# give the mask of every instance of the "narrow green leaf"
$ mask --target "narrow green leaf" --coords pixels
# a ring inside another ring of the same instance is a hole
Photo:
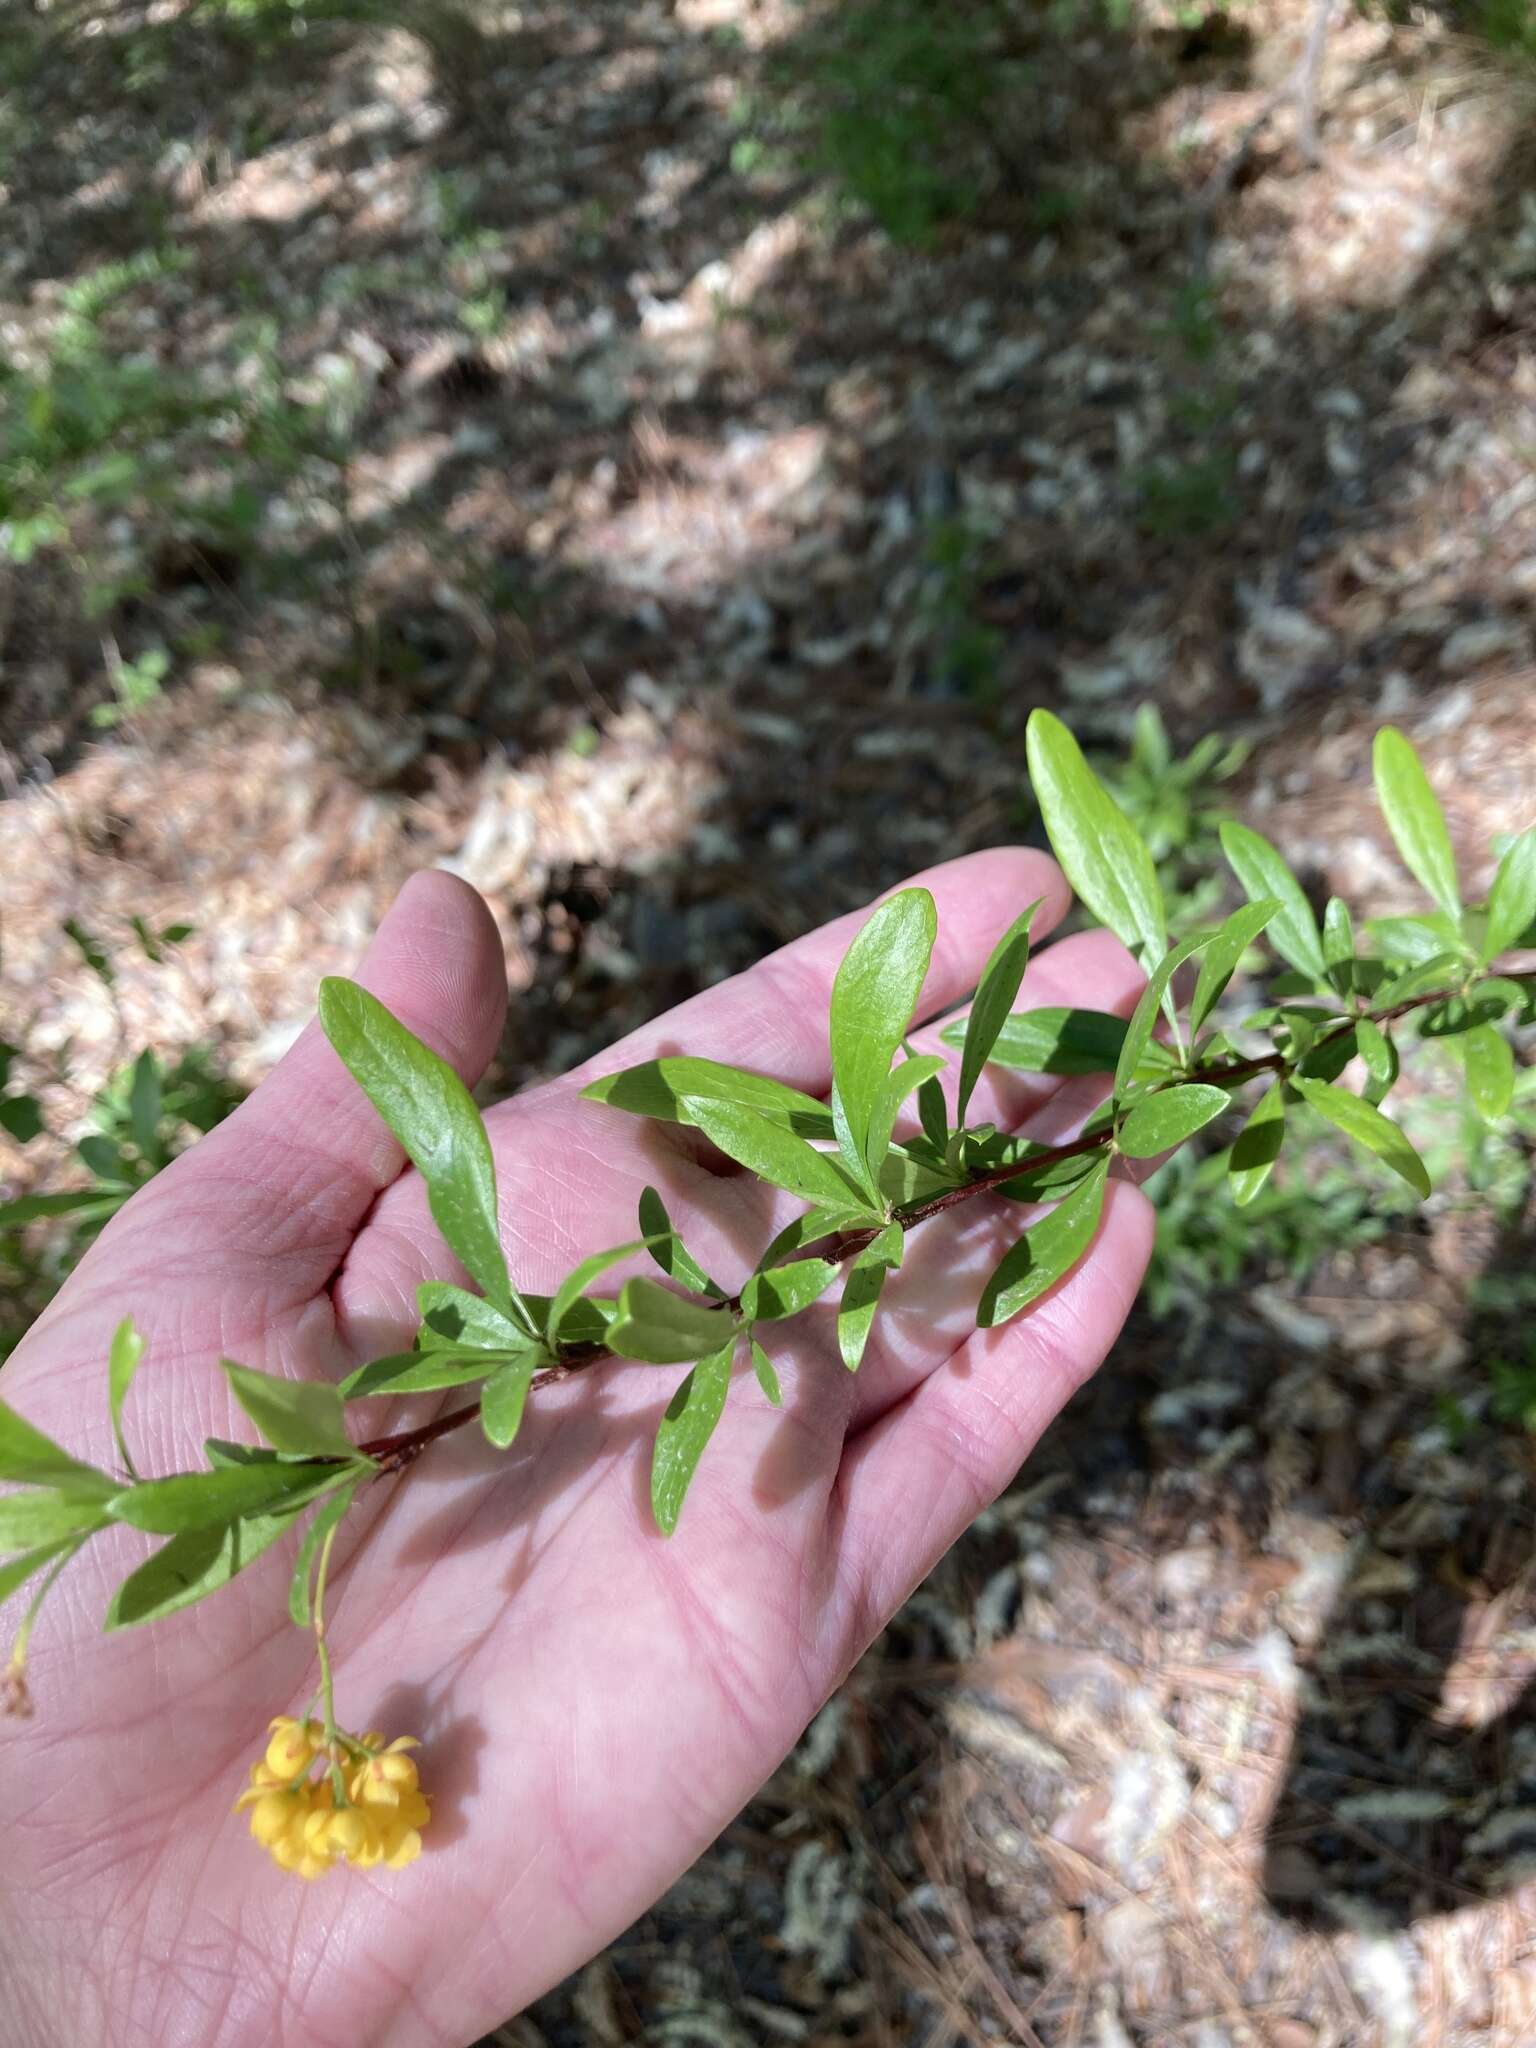
[[[0,1128],[18,1144],[26,1144],[41,1134],[45,1127],[38,1102],[31,1094],[17,1093],[0,1097]]]
[[[1006,1322],[1068,1274],[1086,1254],[1098,1229],[1105,1196],[1109,1160],[1101,1159],[1091,1173],[1050,1212],[1038,1219],[1001,1260],[982,1292],[978,1312],[979,1327],[994,1327]]]
[[[17,1229],[37,1219],[75,1213],[88,1220],[98,1214],[109,1213],[122,1204],[117,1195],[104,1196],[98,1187],[72,1191],[21,1197],[0,1206],[0,1229]]]
[[[341,1484],[323,1499],[305,1533],[291,1577],[288,1600],[289,1617],[297,1626],[306,1628],[312,1625],[312,1578],[319,1552],[330,1532],[335,1529],[351,1506],[359,1481],[354,1479]]]
[[[1453,957],[1461,942],[1456,922],[1436,910],[1422,915],[1375,918],[1367,921],[1365,928],[1370,943],[1394,966],[1417,966],[1438,957]]]
[[[335,1476],[333,1469],[315,1464],[277,1462],[253,1466],[231,1466],[174,1475],[119,1491],[104,1503],[113,1518],[152,1533],[176,1534],[189,1530],[207,1528],[278,1506],[285,1500],[306,1499]]]
[[[0,1554],[43,1546],[49,1546],[93,1532],[107,1523],[103,1502],[95,1497],[68,1494],[52,1488],[33,1488],[0,1496]]]
[[[1353,1141],[1379,1158],[1425,1198],[1432,1190],[1425,1165],[1401,1129],[1371,1105],[1341,1087],[1317,1080],[1299,1077],[1293,1083],[1303,1097]]]
[[[98,940],[74,918],[64,920],[62,928],[79,952],[86,965],[109,987],[115,984],[116,975],[110,959]]]
[[[719,1149],[760,1177],[807,1200],[844,1213],[866,1211],[870,1201],[839,1162],[820,1152],[781,1125],[752,1110],[720,1100],[689,1099],[690,1118]]]
[[[345,1431],[343,1396],[334,1383],[280,1378],[222,1359],[220,1363],[236,1400],[267,1443],[275,1449],[307,1456],[351,1457],[356,1450]]]
[[[644,1278],[627,1280],[621,1292],[618,1314],[608,1328],[606,1341],[615,1354],[649,1363],[664,1364],[682,1363],[704,1357],[725,1345],[736,1324],[728,1308],[705,1308]]]
[[[1199,1035],[1245,954],[1283,907],[1278,897],[1269,896],[1250,903],[1229,916],[1213,936],[1203,955],[1190,1010],[1191,1035]]]
[[[514,1441],[519,1429],[536,1362],[536,1355],[531,1351],[500,1367],[485,1384],[481,1397],[482,1428],[487,1439],[497,1449],[505,1449]]]
[[[151,930],[142,916],[136,913],[131,919],[131,925],[144,956],[153,964],[164,964],[164,952],[159,940]]]
[[[1331,985],[1341,994],[1349,994],[1354,986],[1355,944],[1353,925],[1347,906],[1338,897],[1330,897],[1325,907],[1322,937],[1325,963]]]
[[[1503,1033],[1494,1024],[1481,1024],[1466,1033],[1460,1040],[1460,1050],[1467,1072],[1469,1092],[1475,1106],[1486,1120],[1495,1121],[1507,1114],[1512,1103],[1516,1072],[1512,1048]]]
[[[120,1457],[130,1475],[138,1477],[124,1435],[122,1419],[125,1400],[146,1348],[146,1341],[137,1331],[131,1317],[119,1322],[112,1339],[109,1354],[109,1396],[112,1425]]]
[[[652,1509],[657,1526],[665,1536],[673,1535],[687,1491],[705,1448],[723,1412],[729,1387],[734,1341],[703,1359],[690,1371],[671,1400],[658,1427],[653,1453],[651,1484]]]
[[[526,1343],[516,1350],[458,1349],[449,1346],[390,1355],[367,1362],[341,1382],[340,1391],[345,1400],[444,1390],[484,1380],[503,1366],[534,1354],[534,1347]]]
[[[1503,952],[1522,944],[1526,932],[1536,921],[1536,826],[1521,833],[1507,849],[1498,867],[1487,903],[1487,924],[1482,950],[1483,961],[1491,961]]]
[[[661,1196],[653,1187],[645,1187],[639,1200],[638,1219],[649,1253],[661,1270],[690,1291],[724,1300],[724,1293],[709,1277],[692,1257],[676,1232]]]
[[[750,1340],[751,1356],[755,1374],[761,1389],[769,1403],[776,1408],[782,1405],[782,1392],[775,1368],[755,1335]]]
[[[1119,1149],[1130,1158],[1151,1158],[1177,1147],[1225,1111],[1231,1103],[1227,1090],[1208,1084],[1193,1083],[1159,1091],[1138,1104],[1127,1114],[1119,1130]]]
[[[60,1487],[67,1491],[105,1498],[117,1491],[117,1481],[72,1457],[57,1444],[26,1421],[5,1403],[0,1401],[0,1480]]]
[[[891,1069],[877,1092],[868,1132],[868,1161],[872,1175],[878,1175],[890,1150],[894,1126],[903,1104],[912,1092],[929,1083],[949,1065],[940,1054],[916,1055]]]
[[[826,1104],[766,1076],[701,1058],[674,1056],[652,1060],[592,1082],[581,1090],[583,1097],[635,1115],[684,1124],[696,1121],[688,1106],[692,1102],[724,1102],[753,1112],[804,1138],[827,1139],[834,1137],[831,1111]]]
[[[415,1296],[423,1324],[416,1340],[422,1350],[449,1347],[507,1353],[521,1350],[534,1341],[521,1321],[517,1321],[481,1296],[474,1295],[450,1282],[420,1282]],[[532,1316],[532,1298],[525,1298]]]
[[[1069,1075],[1113,1072],[1128,1028],[1123,1018],[1096,1010],[1045,1007],[1008,1016],[989,1054],[990,1063],[1015,1071]],[[941,1040],[956,1049],[964,1045],[966,1026],[962,1019],[943,1028]]]
[[[1018,994],[1029,958],[1031,924],[1042,899],[1037,899],[1024,910],[996,943],[980,978],[964,1030],[955,1119],[957,1126],[963,1126],[972,1094]]]
[[[1153,970],[1127,1028],[1116,1066],[1113,1091],[1116,1099],[1122,1097],[1134,1080],[1137,1068],[1150,1042],[1165,995],[1179,966],[1212,943],[1215,933],[1192,934],[1172,948]]]
[[[1007,1199],[1028,1204],[1048,1203],[1059,1199],[1094,1171],[1100,1154],[1089,1151],[1033,1169],[1025,1163],[1018,1177],[1001,1185],[996,1192]]]
[[[548,1342],[553,1346],[559,1342],[561,1325],[592,1281],[621,1261],[647,1248],[644,1240],[635,1240],[590,1256],[581,1262],[561,1283],[552,1299],[546,1329]]]
[[[511,1283],[500,1239],[493,1154],[482,1118],[468,1090],[453,1069],[356,983],[332,977],[320,984],[320,1017],[328,1039],[425,1180],[432,1214],[447,1244],[493,1304],[522,1321],[532,1336],[538,1334],[520,1295]]]
[[[1379,1106],[1396,1082],[1399,1072],[1399,1061],[1395,1046],[1389,1036],[1370,1018],[1360,1018],[1355,1027],[1356,1046],[1368,1073],[1368,1084],[1363,1096],[1374,1106]]]
[[[1268,1179],[1282,1146],[1285,1133],[1286,1102],[1284,1084],[1276,1079],[1260,1096],[1232,1148],[1229,1161],[1229,1183],[1234,1203],[1241,1208],[1255,1199]]]
[[[1448,917],[1459,918],[1461,909],[1453,849],[1440,806],[1415,749],[1402,733],[1390,726],[1378,730],[1373,744],[1373,770],[1378,799],[1395,842],[1408,869]]]
[[[847,1371],[856,1372],[861,1364],[888,1273],[900,1265],[904,1251],[904,1235],[899,1224],[891,1224],[856,1258],[845,1283],[837,1317],[837,1335],[840,1354]]]
[[[34,1575],[66,1551],[72,1549],[78,1540],[77,1536],[69,1535],[55,1541],[48,1542],[26,1552],[0,1565],[0,1604],[4,1603]]]
[[[875,1154],[872,1139],[878,1097],[914,1014],[925,981],[937,929],[937,912],[932,896],[924,889],[904,889],[880,905],[858,931],[839,965],[832,989],[829,1030],[832,1075],[857,1157],[866,1163],[869,1174],[877,1175],[885,1153]]]
[[[741,1292],[742,1316],[749,1322],[784,1319],[800,1313],[822,1295],[837,1276],[839,1268],[835,1263],[816,1258],[810,1258],[758,1272],[748,1280]]]
[[[222,1587],[291,1529],[311,1496],[276,1510],[178,1534],[161,1546],[119,1586],[108,1608],[103,1628],[110,1631],[151,1621],[192,1604]]]
[[[1220,824],[1220,839],[1227,859],[1251,903],[1275,898],[1282,906],[1268,924],[1269,939],[1282,958],[1315,983],[1324,980],[1326,971],[1317,919],[1298,880],[1278,850],[1259,833],[1231,820]]]
[[[1029,775],[1053,850],[1071,886],[1087,908],[1150,966],[1164,951],[1166,918],[1153,858],[1140,835],[1089,768],[1073,735],[1052,713],[1038,708],[1029,717],[1026,740]]]
[[[917,1095],[918,1110],[922,1131],[937,1153],[942,1155],[947,1146],[949,1134],[947,1111],[943,1092],[936,1080],[930,1079],[920,1084]]]
[[[160,1151],[158,1134],[163,1102],[162,1083],[159,1064],[153,1052],[146,1048],[135,1061],[132,1071],[129,1102],[130,1123],[135,1143],[144,1157],[152,1163],[158,1160]]]

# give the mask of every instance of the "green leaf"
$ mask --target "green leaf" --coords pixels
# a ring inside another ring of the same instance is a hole
[[[661,1270],[690,1291],[720,1300],[725,1298],[724,1291],[717,1286],[690,1255],[674,1228],[661,1196],[653,1187],[645,1187],[639,1200],[638,1219],[649,1253]]]
[[[108,1366],[110,1410],[113,1430],[121,1460],[130,1475],[137,1476],[131,1455],[126,1444],[122,1423],[124,1402],[146,1348],[146,1341],[137,1331],[131,1317],[122,1320],[116,1328],[110,1346]]]
[[[741,1313],[747,1321],[780,1320],[799,1314],[822,1295],[837,1276],[839,1268],[835,1263],[816,1258],[807,1258],[759,1272],[748,1280],[741,1293]]]
[[[157,936],[151,931],[142,915],[134,914],[130,921],[141,950],[146,958],[153,964],[164,964],[164,951]]]
[[[1516,1074],[1513,1052],[1508,1040],[1495,1025],[1484,1023],[1470,1030],[1460,1039],[1460,1052],[1466,1068],[1470,1095],[1476,1108],[1486,1120],[1495,1121],[1506,1115],[1512,1103]]]
[[[1190,1010],[1191,1035],[1198,1035],[1215,1008],[1245,953],[1283,908],[1279,898],[1271,896],[1252,902],[1232,914],[1218,929],[1204,952]]]
[[[68,1492],[105,1498],[118,1491],[117,1481],[70,1456],[55,1442],[27,1422],[4,1402],[0,1402],[0,1480],[58,1487]]]
[[[1388,825],[1406,866],[1448,917],[1459,918],[1461,908],[1457,882],[1454,853],[1441,808],[1414,748],[1401,732],[1389,725],[1376,732],[1373,748],[1373,769],[1377,795]]]
[[[37,1219],[79,1213],[84,1221],[97,1215],[109,1213],[119,1207],[123,1198],[117,1195],[104,1196],[98,1187],[86,1189],[21,1197],[0,1206],[0,1229],[18,1229]]]
[[[1061,1075],[1076,1075],[1113,1072],[1128,1028],[1124,1019],[1098,1010],[1046,1007],[1010,1015],[1004,1024],[989,1054],[990,1063],[1010,1070]],[[964,1045],[966,1026],[962,1019],[943,1028],[941,1040],[956,1049]]]
[[[1461,942],[1456,923],[1439,912],[1430,912],[1418,917],[1404,916],[1368,919],[1365,928],[1370,943],[1394,966],[1416,966],[1438,957],[1454,956]]]
[[[1285,1133],[1286,1100],[1284,1084],[1277,1080],[1261,1095],[1231,1150],[1229,1161],[1229,1183],[1234,1203],[1241,1208],[1255,1199],[1268,1179],[1282,1146]]]
[[[1172,948],[1153,970],[1126,1030],[1115,1070],[1114,1095],[1118,1100],[1128,1090],[1151,1039],[1163,1001],[1178,967],[1213,941],[1215,933],[1192,934]]]
[[[911,1093],[932,1081],[949,1064],[941,1055],[916,1055],[894,1067],[878,1089],[868,1132],[869,1157],[875,1174],[882,1168],[889,1153],[895,1123],[903,1104]]]
[[[354,1457],[355,1448],[345,1431],[343,1397],[337,1385],[328,1382],[279,1378],[222,1358],[220,1362],[236,1400],[267,1443],[277,1450],[308,1456]]]
[[[992,1328],[1006,1322],[1068,1274],[1087,1252],[1098,1229],[1104,1203],[1109,1161],[1105,1157],[1097,1163],[1094,1170],[1052,1210],[1035,1222],[1002,1259],[983,1289],[978,1310],[978,1326]]]
[[[1018,994],[1028,962],[1030,947],[1030,929],[1041,898],[1029,905],[998,940],[983,971],[964,1027],[955,1119],[957,1127],[963,1125],[972,1094]]]
[[[369,1397],[445,1390],[483,1380],[503,1366],[534,1355],[534,1347],[527,1344],[515,1350],[493,1350],[476,1347],[458,1348],[452,1346],[388,1355],[365,1363],[340,1384],[340,1392],[346,1401]]]
[[[772,1078],[701,1058],[674,1056],[656,1059],[591,1082],[581,1090],[582,1098],[605,1103],[628,1113],[687,1125],[697,1121],[689,1106],[692,1102],[725,1103],[751,1111],[804,1138],[831,1139],[834,1134],[830,1107]]]
[[[1251,903],[1275,899],[1282,906],[1267,925],[1269,940],[1284,960],[1315,983],[1325,979],[1326,971],[1317,921],[1300,883],[1276,848],[1260,834],[1230,819],[1219,826],[1221,843],[1227,859]]]
[[[1399,1061],[1394,1042],[1372,1019],[1360,1018],[1355,1027],[1356,1045],[1369,1077],[1363,1097],[1374,1106],[1378,1106],[1396,1082],[1399,1072]]]
[[[1482,951],[1483,961],[1490,961],[1503,952],[1520,945],[1529,927],[1536,922],[1536,826],[1520,834],[1507,849],[1497,870],[1487,903],[1487,922]]]
[[[115,982],[115,972],[108,956],[98,940],[75,919],[65,919],[62,928],[75,946],[88,967],[110,988]]]
[[[546,1326],[547,1340],[551,1346],[558,1344],[560,1328],[588,1286],[603,1272],[647,1247],[643,1239],[629,1242],[593,1255],[582,1261],[561,1283],[552,1299]]]
[[[1354,986],[1355,945],[1353,925],[1347,906],[1338,897],[1330,897],[1325,907],[1322,939],[1325,963],[1330,983],[1339,994],[1348,994]]]
[[[482,1349],[498,1353],[519,1352],[533,1342],[523,1324],[494,1306],[491,1302],[449,1282],[420,1282],[416,1297],[423,1324],[416,1340],[421,1349]]]
[[[505,1449],[513,1442],[519,1429],[536,1363],[536,1354],[531,1351],[499,1368],[486,1383],[481,1396],[482,1427],[487,1440],[497,1449]]]
[[[1095,1170],[1100,1154],[1096,1151],[1087,1151],[1064,1159],[1054,1160],[1039,1168],[1031,1168],[1025,1163],[1018,1177],[1000,1185],[996,1191],[1001,1197],[1018,1202],[1036,1204],[1058,1200]]]
[[[320,983],[320,1017],[328,1039],[425,1180],[433,1218],[448,1245],[487,1296],[498,1307],[524,1324],[531,1336],[538,1334],[524,1302],[511,1283],[500,1239],[494,1163],[488,1134],[474,1101],[454,1070],[405,1028],[384,1006],[354,982],[332,977]]]
[[[17,1144],[26,1144],[42,1133],[45,1127],[38,1102],[33,1095],[18,1093],[0,1097],[0,1126]]]
[[[904,1250],[904,1235],[899,1224],[892,1223],[856,1259],[846,1280],[837,1315],[837,1335],[840,1353],[847,1371],[856,1372],[861,1364],[888,1272],[900,1266]]]
[[[153,1052],[146,1048],[135,1061],[132,1071],[129,1102],[130,1121],[135,1143],[146,1160],[154,1162],[159,1158],[159,1126],[163,1103],[162,1081],[159,1065]]]
[[[1448,952],[1432,956],[1408,968],[1379,992],[1382,1001],[1394,1004],[1458,983],[1464,978],[1464,964],[1457,954]]]
[[[949,1134],[947,1110],[943,1093],[936,1080],[930,1079],[920,1084],[917,1097],[919,1117],[923,1133],[938,1154],[942,1155],[947,1146]]]
[[[1074,891],[1089,910],[1149,965],[1164,951],[1166,922],[1162,895],[1151,854],[1137,831],[1088,766],[1074,737],[1063,723],[1049,712],[1038,708],[1029,717],[1026,740],[1029,774],[1054,853]]]
[[[843,1213],[867,1211],[870,1201],[839,1162],[820,1152],[779,1124],[754,1111],[725,1101],[689,1098],[690,1117],[720,1150],[765,1180],[811,1202]]]
[[[1131,1158],[1151,1158],[1177,1147],[1229,1108],[1230,1098],[1226,1090],[1209,1084],[1193,1083],[1158,1091],[1131,1109],[1120,1126],[1118,1141],[1120,1151]]]
[[[1354,1142],[1378,1157],[1425,1198],[1431,1191],[1430,1180],[1422,1160],[1400,1128],[1371,1105],[1341,1087],[1317,1080],[1298,1077],[1293,1084],[1306,1100]]]
[[[881,1090],[913,1017],[925,981],[937,929],[937,912],[932,896],[925,889],[905,889],[878,907],[855,935],[836,972],[831,997],[829,1033],[833,1081],[848,1127],[854,1162],[862,1161],[869,1176],[877,1176],[885,1150],[877,1148],[876,1112]]]
[[[151,1621],[192,1604],[222,1587],[293,1527],[312,1495],[276,1510],[177,1534],[158,1549],[118,1587],[109,1606],[103,1628],[110,1631]]]
[[[289,1617],[297,1626],[306,1628],[312,1625],[312,1581],[315,1564],[325,1540],[339,1524],[350,1507],[360,1479],[353,1479],[340,1485],[323,1499],[305,1533],[291,1577],[288,1600]]]
[[[65,1493],[53,1488],[33,1488],[0,1496],[0,1553],[15,1552],[37,1546],[50,1546],[91,1533],[105,1526],[107,1520],[102,1499]]]
[[[674,1395],[657,1430],[652,1460],[651,1499],[656,1525],[665,1536],[673,1535],[687,1491],[703,1452],[723,1412],[729,1386],[734,1342],[705,1357],[690,1371]]]
[[[64,1552],[73,1548],[79,1539],[75,1536],[68,1536],[43,1544],[0,1565],[0,1604],[4,1603],[34,1575]]]
[[[274,1462],[248,1466],[232,1465],[145,1482],[116,1493],[106,1502],[107,1511],[116,1519],[149,1532],[170,1534],[222,1525],[257,1512],[308,1499],[336,1476],[333,1468],[307,1463]]]
[[[727,1308],[705,1308],[644,1278],[627,1280],[621,1292],[619,1310],[606,1335],[607,1346],[618,1355],[650,1363],[671,1364],[700,1359],[727,1344],[735,1326],[735,1318]]]
[[[102,1134],[89,1134],[78,1141],[76,1151],[86,1166],[98,1179],[111,1185],[127,1187],[132,1184],[132,1176],[120,1147],[114,1141]]]
[[[777,1374],[771,1361],[755,1335],[750,1340],[752,1362],[759,1385],[770,1405],[777,1407],[782,1404],[782,1392]]]

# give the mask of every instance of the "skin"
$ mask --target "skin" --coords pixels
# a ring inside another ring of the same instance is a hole
[[[311,1640],[285,1618],[292,1538],[204,1605],[106,1639],[100,1615],[147,1540],[122,1528],[96,1538],[60,1582],[35,1633],[29,1675],[36,1715],[0,1728],[0,1991],[14,2048],[87,2042],[143,2048],[460,2048],[603,1948],[688,1866],[756,1791],[895,1608],[1016,1471],[1046,1425],[1105,1355],[1140,1283],[1153,1228],[1142,1193],[1115,1180],[1092,1254],[1070,1278],[1005,1329],[975,1331],[979,1287],[1020,1226],[1020,1211],[986,1197],[915,1230],[859,1376],[841,1368],[827,1305],[765,1332],[786,1396],[775,1412],[743,1367],[671,1542],[654,1533],[646,1506],[649,1441],[680,1370],[610,1362],[537,1394],[514,1449],[498,1455],[466,1429],[362,1494],[338,1537],[330,1606],[339,1719],[423,1738],[422,1781],[436,1806],[421,1860],[405,1872],[337,1870],[312,1887],[276,1870],[229,1812],[274,1713],[303,1711],[316,1681]],[[113,1327],[130,1312],[149,1342],[127,1415],[140,1473],[199,1466],[205,1435],[251,1436],[226,1395],[220,1354],[272,1372],[323,1377],[411,1342],[419,1280],[462,1277],[430,1224],[423,1186],[314,1026],[242,1108],[147,1187],[104,1233],[5,1369],[4,1398],[83,1457],[113,1467],[104,1364]],[[825,1095],[827,996],[860,914],[831,924],[648,1026],[577,1073],[491,1110],[507,1256],[518,1284],[548,1292],[580,1256],[632,1236],[639,1188],[658,1185],[695,1255],[721,1284],[735,1285],[795,1205],[734,1171],[698,1137],[576,1100],[583,1081],[662,1051],[685,1050],[756,1068]],[[385,921],[357,976],[472,1083],[495,1047],[507,995],[498,934],[473,890],[438,872],[414,878]],[[937,898],[941,933],[920,1014],[932,1018],[966,997],[1002,927],[1038,896],[1037,944],[1067,909],[1066,884],[1043,854],[999,849],[918,876]],[[1142,978],[1118,941],[1093,932],[1036,953],[1021,1005],[1071,1002],[1129,1013]],[[969,1113],[1056,1140],[1070,1135],[1093,1099],[1083,1085],[986,1078]],[[354,1408],[359,1439],[426,1419],[433,1404]]]

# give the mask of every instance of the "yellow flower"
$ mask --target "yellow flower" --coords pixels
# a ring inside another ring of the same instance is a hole
[[[310,1881],[323,1875],[339,1860],[360,1867],[404,1868],[421,1853],[421,1830],[430,1820],[430,1801],[420,1792],[417,1765],[404,1751],[420,1746],[408,1736],[387,1744],[382,1733],[371,1731],[360,1740],[339,1730],[330,1744],[320,1723],[280,1718],[272,1724],[273,1734],[264,1757],[250,1768],[249,1785],[236,1802],[236,1810],[250,1808],[250,1833],[280,1867]],[[333,1762],[347,1774],[339,1789]],[[322,1768],[318,1778],[308,1775],[317,1760]]]

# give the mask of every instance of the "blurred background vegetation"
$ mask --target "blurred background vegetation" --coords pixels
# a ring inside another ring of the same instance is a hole
[[[1042,702],[1069,719],[1155,848],[1179,929],[1221,909],[1216,824],[1242,815],[1278,841],[1316,889],[1385,916],[1410,904],[1369,799],[1368,735],[1389,716],[1422,747],[1475,887],[1494,841],[1536,818],[1536,17],[1529,0],[586,0],[14,1],[0,53],[0,1356],[116,1206],[260,1079],[413,867],[446,862],[486,891],[502,928],[515,1000],[488,1092],[543,1076],[927,862],[1039,829],[1023,776],[1023,721]],[[1300,2048],[1536,2037],[1536,1600],[1531,1589],[1533,1077],[1525,1064],[1511,1114],[1486,1127],[1429,1074],[1403,1111],[1438,1186],[1420,1211],[1321,1147],[1239,1218],[1214,1192],[1222,1159],[1191,1147],[1158,1176],[1159,1243],[1143,1305],[1109,1369],[872,1652],[761,1799],[654,1915],[503,2037],[525,2043],[833,2041]]]

